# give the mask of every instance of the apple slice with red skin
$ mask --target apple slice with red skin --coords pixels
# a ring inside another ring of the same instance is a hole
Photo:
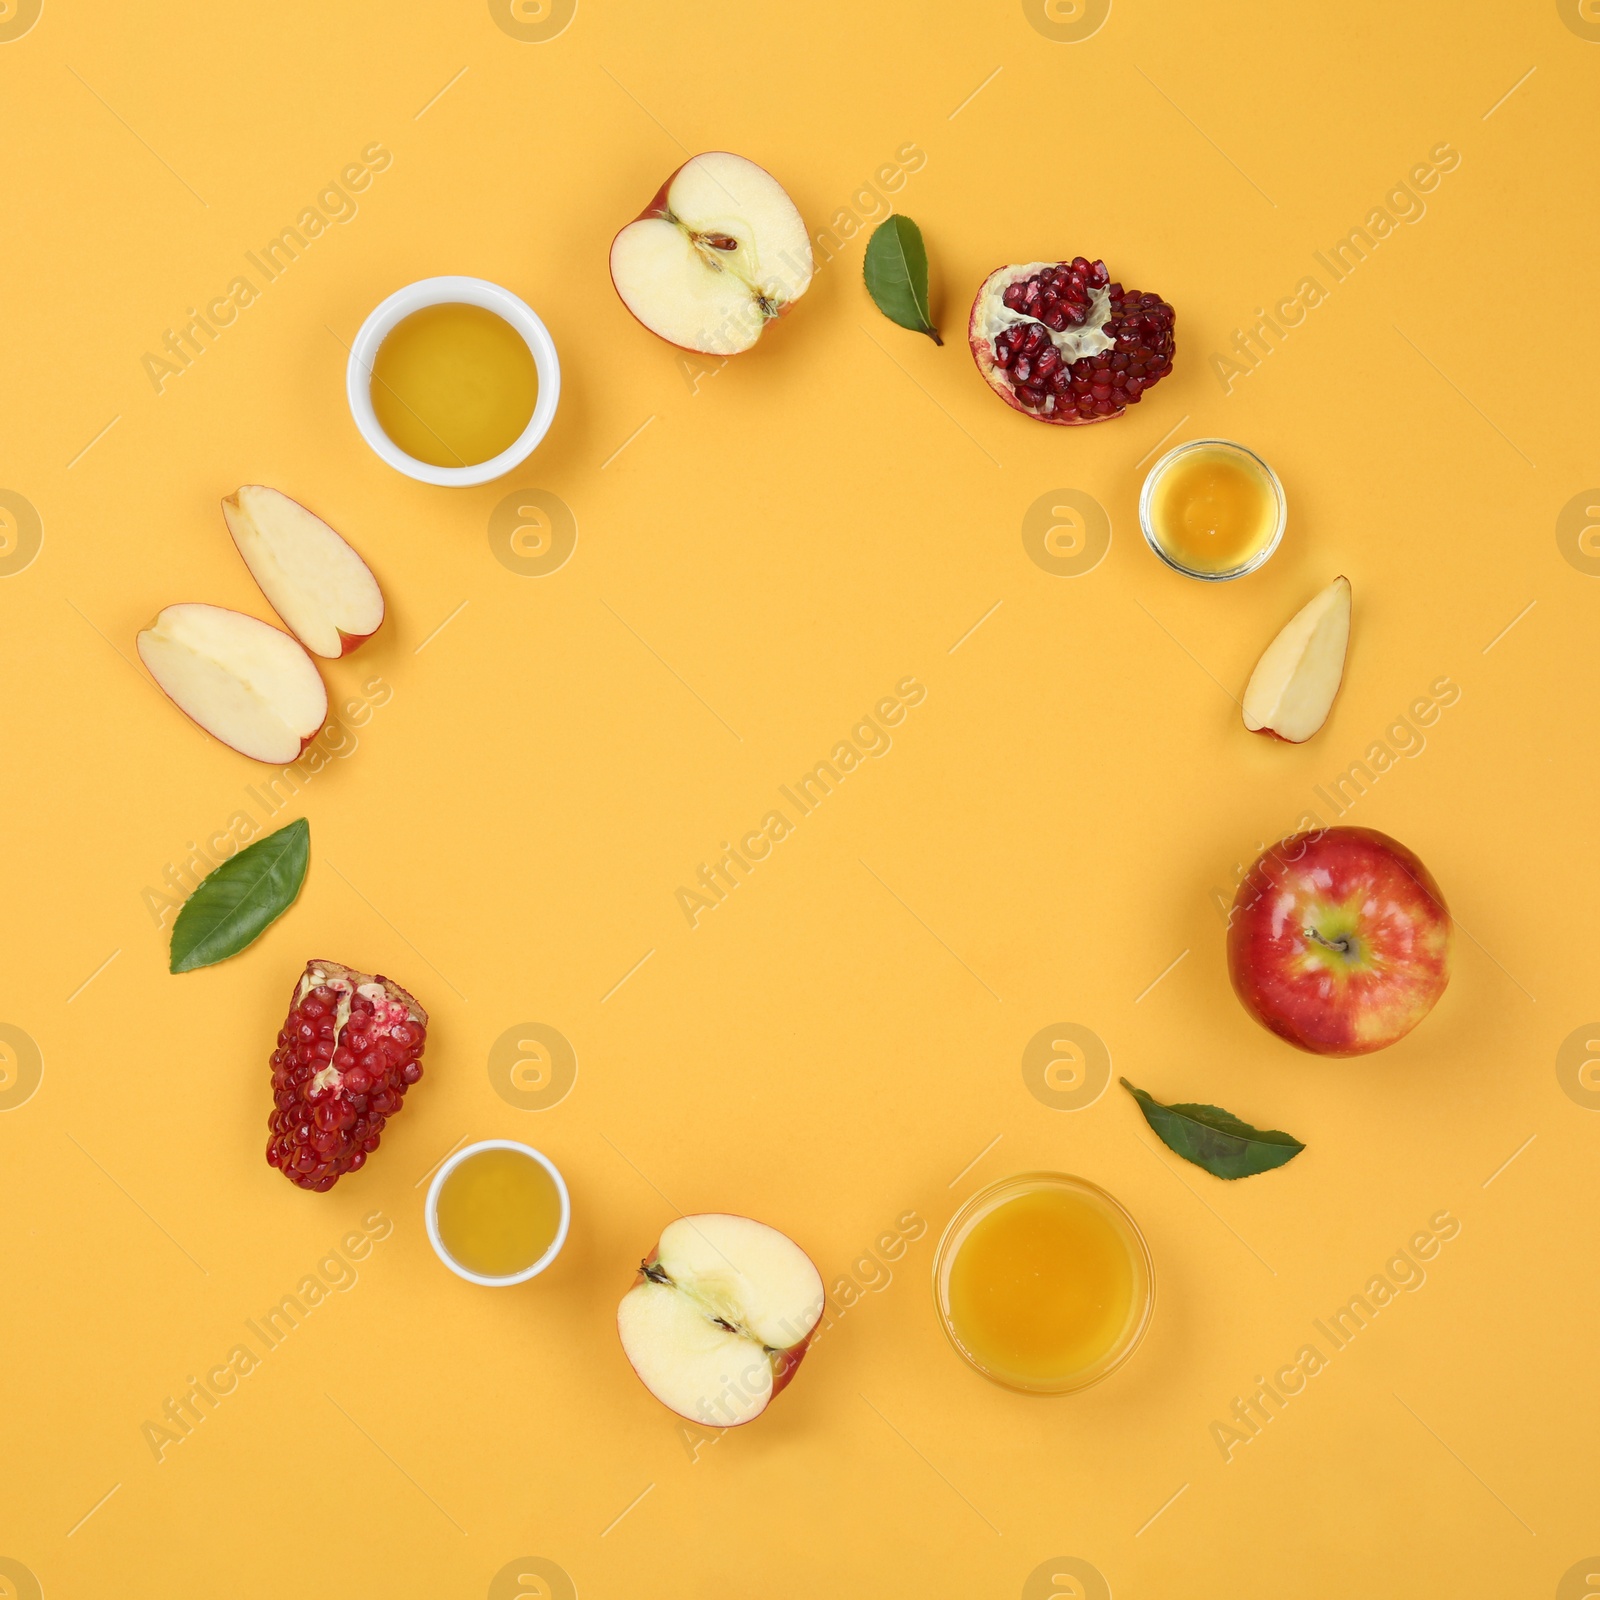
[[[620,229],[610,249],[611,280],[625,306],[646,328],[671,343],[699,353],[727,356],[751,349],[770,322],[786,313],[809,286],[814,270],[810,238],[798,209],[776,180],[756,163],[726,152],[709,152],[694,157],[671,175],[637,219]]]
[[[259,485],[245,485],[222,501],[224,517],[235,544],[268,601],[296,637],[313,653],[331,659],[350,653],[377,631],[385,615],[384,599],[375,578],[356,550],[322,519],[279,490]]]
[[[1241,702],[1245,727],[1289,743],[1304,743],[1323,727],[1342,682],[1350,629],[1351,585],[1341,575],[1303,607],[1280,631],[1258,661]]]
[[[1384,1048],[1406,1035],[1428,1014],[1448,985],[1452,920],[1440,888],[1419,858],[1396,840],[1367,828],[1336,827],[1290,836],[1256,858],[1237,891],[1228,926],[1227,951],[1231,981],[1245,1009],[1265,1027],[1296,1047],[1321,1056],[1355,1056]]]
[[[626,1355],[645,1386],[662,1403],[689,1420],[712,1428],[751,1422],[793,1378],[820,1320],[825,1296],[821,1277],[805,1252],[778,1229],[730,1213],[680,1217],[667,1226],[618,1309],[618,1330]]]
[[[202,728],[240,753],[270,764],[294,762],[322,728],[327,716],[327,696],[321,677],[306,650],[288,634],[246,614],[207,604],[187,603],[165,607],[135,641],[141,659],[163,691]]]

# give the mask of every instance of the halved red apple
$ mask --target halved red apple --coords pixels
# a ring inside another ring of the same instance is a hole
[[[305,646],[319,656],[333,659],[353,651],[381,626],[385,610],[382,593],[373,574],[353,547],[322,519],[280,491],[260,485],[245,485],[222,501],[224,517],[237,548],[272,607]]]
[[[666,1227],[653,1254],[642,1263],[638,1279],[618,1306],[618,1329],[627,1358],[651,1394],[678,1414],[706,1426],[727,1427],[752,1421],[792,1379],[820,1319],[824,1301],[823,1281],[806,1253],[782,1232],[750,1219],[728,1213],[681,1217]]]
[[[695,156],[671,175],[642,213],[619,232],[610,249],[610,267],[614,286],[627,309],[651,332],[686,349],[723,357],[753,347],[769,322],[784,314],[809,286],[813,273],[811,242],[801,215],[779,183],[758,164],[728,152],[712,152]]]
[[[1242,704],[1245,727],[1288,742],[1301,743],[1311,738],[1325,723],[1342,681],[1350,628],[1352,586],[1341,575],[1303,607],[1282,629],[1262,655],[1247,686]]]
[[[187,602],[166,607],[136,639],[138,654],[160,687],[196,723],[236,751],[266,763],[285,764],[295,760],[322,728],[327,716],[327,691],[306,649],[287,634],[251,616],[212,605]]]

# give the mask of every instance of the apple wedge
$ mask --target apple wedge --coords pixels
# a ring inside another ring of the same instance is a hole
[[[358,553],[328,524],[279,490],[247,484],[222,501],[224,517],[237,548],[270,604],[304,646],[321,657],[336,658],[353,651],[379,628],[385,615],[384,599],[375,578]]]
[[[1342,680],[1350,627],[1351,585],[1342,575],[1311,600],[1285,625],[1262,655],[1249,681],[1242,704],[1245,727],[1293,744],[1309,740],[1325,723]]]
[[[206,603],[168,605],[136,639],[139,656],[164,692],[202,728],[241,754],[272,764],[292,763],[321,729],[327,717],[327,693],[311,657],[291,636],[255,618]]]
[[[625,306],[645,327],[667,341],[693,351],[724,357],[753,347],[769,322],[786,312],[808,287],[814,271],[811,243],[801,215],[781,185],[759,165],[735,154],[712,152],[695,156],[671,175],[642,213],[618,233],[609,252],[612,281]]]
[[[823,1281],[807,1255],[786,1235],[762,1223],[736,1215],[706,1214],[680,1218],[666,1227],[653,1254],[641,1264],[639,1278],[619,1304],[618,1329],[627,1358],[651,1394],[679,1415],[707,1426],[726,1427],[751,1422],[792,1379],[820,1318],[824,1301]]]

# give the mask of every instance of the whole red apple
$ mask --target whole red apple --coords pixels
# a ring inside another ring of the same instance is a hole
[[[1402,1038],[1430,1011],[1448,984],[1451,916],[1437,883],[1413,852],[1382,833],[1365,828],[1335,827],[1291,836],[1260,855],[1239,887],[1228,923],[1228,959],[1232,983],[1246,1009],[1268,1029],[1298,1048],[1320,1055],[1351,1056],[1378,1050]]]

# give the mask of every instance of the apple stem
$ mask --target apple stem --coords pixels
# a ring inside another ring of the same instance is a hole
[[[1319,934],[1315,929],[1308,927],[1303,930],[1306,936],[1314,942],[1328,949],[1335,951],[1344,956],[1349,956],[1353,949],[1353,941],[1348,938],[1343,938],[1330,941]]]

